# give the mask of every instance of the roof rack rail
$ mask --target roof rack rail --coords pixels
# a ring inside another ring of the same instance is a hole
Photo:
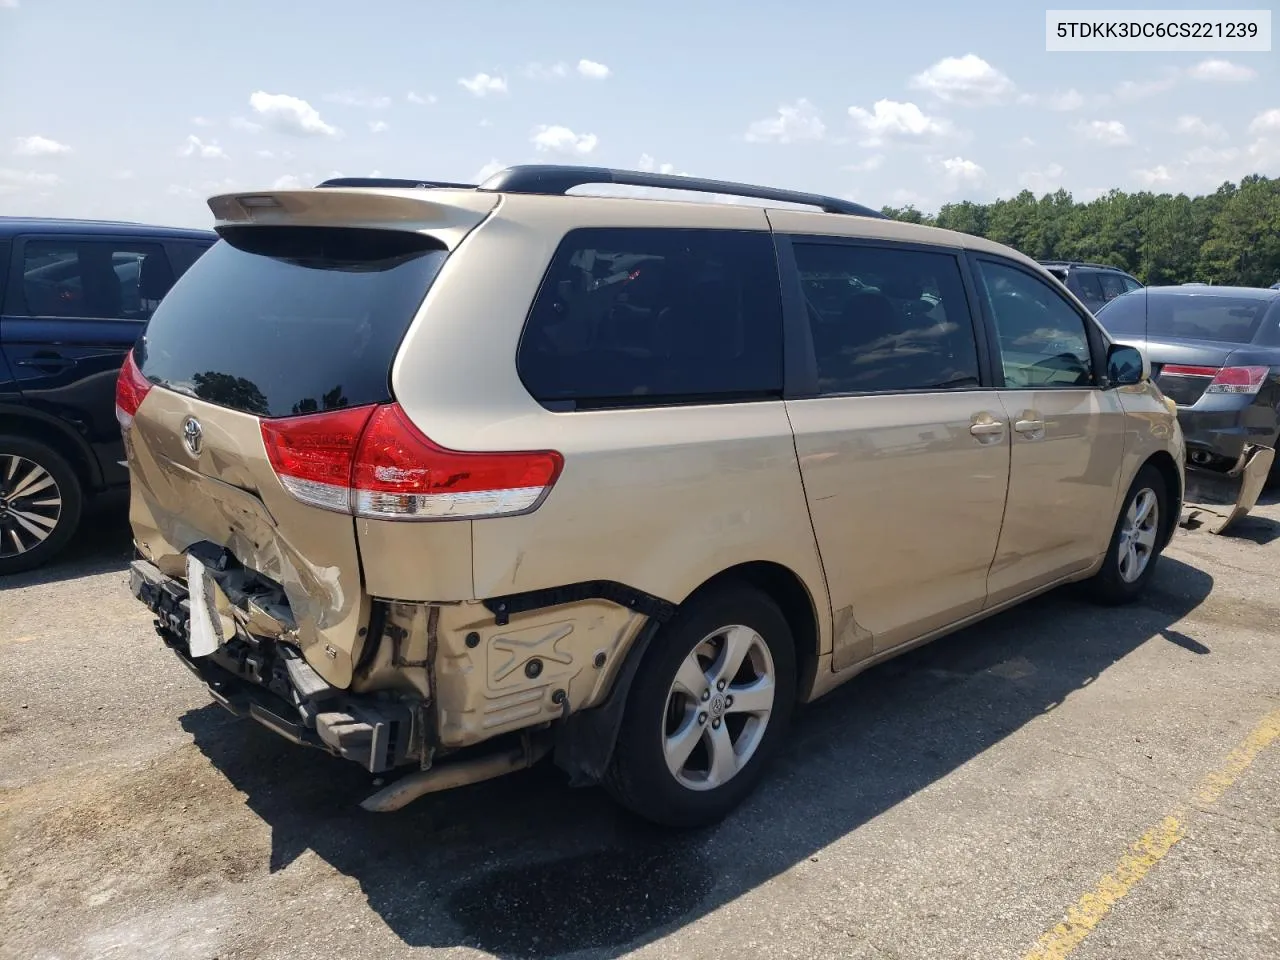
[[[469,184],[438,181],[414,180],[387,178],[373,178],[342,177],[326,180],[316,186],[321,187],[394,188],[412,189],[421,188],[437,188],[476,189],[476,184]]]
[[[1042,265],[1079,266],[1121,272],[1127,272],[1123,268],[1112,265],[1087,261],[1055,259],[1037,261]]]
[[[826,212],[885,219],[885,214],[854,202],[817,194],[732,182],[665,174],[573,165],[518,165],[496,172],[476,189],[495,192],[543,195],[564,195],[575,187],[592,184],[611,184],[733,196],[797,204],[816,207]]]

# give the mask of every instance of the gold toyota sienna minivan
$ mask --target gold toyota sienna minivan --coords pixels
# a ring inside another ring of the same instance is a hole
[[[1140,595],[1175,527],[1183,492],[1183,437],[1139,350],[1111,343],[1081,303],[1030,258],[978,237],[896,222],[849,201],[748,185],[594,168],[510,167],[479,186],[407,181],[331,181],[312,189],[230,194],[209,200],[221,239],[172,287],[121,373],[116,400],[132,475],[133,593],[156,613],[158,634],[224,706],[293,740],[356,762],[386,782],[363,805],[385,812],[426,793],[523,768],[550,754],[575,785],[601,783],[638,815],[678,827],[715,821],[748,795],[785,739],[794,706],[824,694],[870,665],[1069,581],[1086,581],[1104,603]],[[585,196],[572,190],[599,184],[646,188],[643,196]]]

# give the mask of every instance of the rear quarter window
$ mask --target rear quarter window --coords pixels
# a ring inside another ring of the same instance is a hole
[[[558,247],[528,317],[518,351],[517,368],[526,389],[543,405],[556,410],[744,400],[782,395],[782,311],[776,259],[770,235],[761,232],[640,228],[583,229],[569,232]]]

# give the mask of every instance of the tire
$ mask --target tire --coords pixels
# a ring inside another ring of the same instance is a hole
[[[0,435],[0,576],[38,568],[53,559],[66,545],[78,528],[83,508],[83,492],[80,480],[66,459],[54,449],[38,441],[15,435]],[[48,531],[42,537],[35,531]],[[16,490],[18,498],[10,496]]]
[[[794,640],[784,615],[768,596],[751,587],[735,585],[716,589],[689,602],[654,637],[631,688],[605,786],[619,803],[643,819],[663,826],[689,828],[711,824],[723,818],[755,788],[786,733],[796,699],[796,662]],[[725,647],[744,652],[741,669],[719,689]],[[690,748],[674,772],[667,760],[667,747],[682,744]],[[773,680],[766,714],[743,706],[764,707],[761,678],[768,676]],[[727,762],[713,765],[713,756]]]
[[[1088,583],[1093,599],[1103,604],[1116,605],[1132,602],[1142,594],[1154,573],[1161,551],[1163,525],[1169,522],[1169,498],[1164,477],[1154,466],[1147,464],[1141,468],[1124,499],[1102,567]],[[1143,509],[1143,503],[1154,503],[1155,515],[1147,527],[1145,519],[1141,529],[1143,536],[1135,538],[1129,534],[1131,512],[1150,517]],[[1126,558],[1130,541],[1136,539],[1134,557]],[[1133,573],[1135,558],[1142,561],[1136,577]],[[1150,541],[1144,555],[1141,547]]]

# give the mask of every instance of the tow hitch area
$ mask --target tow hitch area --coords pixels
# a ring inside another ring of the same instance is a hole
[[[1222,534],[1252,510],[1267,480],[1275,455],[1274,448],[1258,445],[1246,445],[1237,461],[1226,471],[1207,469],[1188,462],[1185,469],[1186,485],[1183,514],[1180,522],[1184,526],[1204,524],[1211,534]]]

